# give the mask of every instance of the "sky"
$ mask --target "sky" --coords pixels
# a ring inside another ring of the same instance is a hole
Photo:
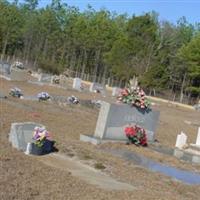
[[[89,4],[96,10],[98,10],[102,8],[105,8],[110,11],[114,11],[119,14],[127,13],[131,17],[134,13],[136,16],[142,14],[146,12],[149,12],[153,10],[159,13],[159,20],[167,20],[171,22],[176,23],[179,18],[183,16],[185,16],[187,20],[191,23],[200,22],[200,0],[87,0],[62,0],[63,3],[67,3],[68,5],[73,6],[79,7],[80,10],[83,11],[85,10],[88,4]],[[51,2],[51,0],[39,0],[39,6],[41,7],[45,6]],[[24,0],[20,0],[21,3]]]

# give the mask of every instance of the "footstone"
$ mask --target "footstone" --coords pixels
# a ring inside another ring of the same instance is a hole
[[[80,139],[84,141],[89,141],[89,137],[91,138],[93,144],[95,139],[98,140],[96,143],[99,143],[99,140],[115,141],[123,141],[127,140],[127,139],[124,132],[125,126],[126,128],[129,124],[132,125],[137,125],[145,129],[147,134],[147,138],[149,142],[153,142],[154,140],[154,134],[156,129],[156,125],[159,118],[159,113],[158,111],[154,111],[152,110],[148,112],[141,111],[134,107],[130,107],[129,105],[125,104],[111,104],[106,102],[102,102],[102,103],[97,122],[95,133],[92,139],[91,136],[85,136],[81,135]]]
[[[30,143],[34,142],[32,138],[33,136],[34,129],[36,126],[40,127],[44,127],[43,125],[32,122],[26,122],[24,123],[12,123],[10,132],[9,136],[9,140],[12,144],[12,146],[20,150],[26,151],[27,149],[27,144]]]
[[[177,147],[177,148],[181,149],[185,146],[187,141],[187,137],[185,133],[181,132],[181,134],[178,134],[177,137],[175,147]]]

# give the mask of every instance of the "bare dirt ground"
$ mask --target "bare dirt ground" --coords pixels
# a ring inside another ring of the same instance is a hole
[[[183,169],[200,172],[200,165],[181,161],[174,157],[162,154],[146,148],[137,147],[133,145],[128,146],[123,143],[113,144],[104,144],[96,146],[88,143],[84,143],[79,141],[80,134],[93,134],[98,116],[98,109],[90,108],[79,105],[70,105],[62,107],[53,102],[41,102],[16,99],[10,97],[6,100],[0,100],[0,178],[0,199],[6,200],[13,199],[25,200],[26,199],[51,199],[55,200],[72,199],[91,200],[96,199],[100,200],[113,199],[153,199],[167,199],[194,200],[199,199],[200,193],[200,186],[193,186],[184,184],[158,173],[153,172],[109,154],[104,153],[100,150],[107,148],[118,149],[127,149],[141,154],[156,161]],[[64,170],[55,166],[45,164],[46,157],[28,156],[11,147],[8,141],[8,134],[12,122],[32,121],[40,123],[46,126],[55,140],[60,153],[70,157],[77,157],[83,163],[96,169],[99,165],[100,171],[119,181],[127,183],[136,188],[134,191],[109,191],[105,189],[101,189],[71,174],[69,170]],[[160,111],[160,118],[156,134],[156,138],[159,144],[169,147],[174,147],[177,135],[183,130],[188,136],[188,143],[195,143],[198,126],[200,123],[200,112],[194,111],[164,103],[157,103],[153,108]],[[17,86],[27,95],[35,95],[39,92],[46,91],[51,95],[69,96],[74,95],[81,99],[99,99],[112,102],[114,99],[110,97],[105,98],[98,94],[92,94],[88,92],[78,92],[71,89],[65,90],[47,86],[40,86],[23,82],[13,82],[0,79],[0,91],[7,95],[12,87]],[[183,121],[189,121],[195,123],[190,125]]]

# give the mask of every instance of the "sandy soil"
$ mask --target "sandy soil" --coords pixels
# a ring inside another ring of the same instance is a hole
[[[192,170],[198,172],[200,171],[200,165],[187,163],[174,157],[165,155],[146,148],[139,148],[132,145],[127,146],[123,143],[117,144],[104,144],[96,146],[78,141],[80,134],[93,134],[95,129],[96,122],[98,115],[98,109],[94,109],[79,105],[70,105],[66,107],[62,107],[53,102],[41,102],[20,100],[20,99],[9,98],[0,102],[0,168],[0,198],[4,200],[15,199],[25,200],[26,199],[76,199],[112,199],[166,199],[195,200],[199,198],[200,194],[200,186],[195,186],[187,185],[160,174],[156,173],[150,171],[114,156],[104,153],[100,150],[107,148],[126,149],[136,152],[160,162],[183,169]],[[44,124],[51,133],[60,152],[65,155],[71,157],[75,156],[85,164],[95,168],[96,163],[102,165],[106,168],[101,170],[102,172],[117,180],[130,184],[137,188],[133,191],[109,191],[101,189],[82,180],[78,177],[73,176],[69,171],[47,165],[41,161],[42,157],[28,156],[11,147],[8,141],[8,133],[12,122],[32,121]],[[156,103],[154,108],[160,110],[160,118],[156,134],[156,138],[159,144],[169,147],[174,147],[176,137],[182,130],[188,135],[189,143],[195,143],[198,125],[196,124],[200,124],[200,112],[194,111],[164,103]],[[6,81],[0,78],[0,91],[7,95],[10,88],[16,86],[22,89],[25,95],[35,95],[39,92],[46,91],[51,95],[71,96],[72,94],[81,99],[100,99],[112,102],[114,99],[110,97],[105,98],[98,94],[92,94],[88,92],[78,92],[71,89],[65,90],[47,86],[41,86],[20,82]],[[190,125],[183,121],[189,121],[195,123]]]

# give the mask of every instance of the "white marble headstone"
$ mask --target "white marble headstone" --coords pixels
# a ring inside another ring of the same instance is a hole
[[[199,126],[198,130],[196,142],[197,143],[195,144],[200,146],[200,128]]]
[[[175,147],[182,149],[186,144],[187,140],[187,137],[185,133],[181,132],[181,134],[178,134],[177,137]]]
[[[80,90],[81,90],[81,79],[79,78],[74,78],[73,83],[73,89]]]

